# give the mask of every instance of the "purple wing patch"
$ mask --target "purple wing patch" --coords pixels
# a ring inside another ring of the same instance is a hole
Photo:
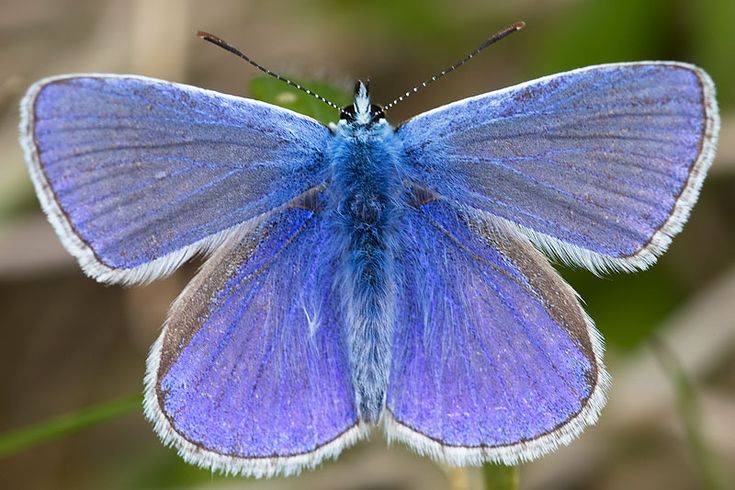
[[[679,232],[697,198],[705,173],[713,158],[719,123],[712,81],[702,70],[690,65],[668,62],[645,62],[595,66],[548,77],[450,104],[413,118],[398,129],[405,144],[412,178],[419,184],[447,198],[502,218],[509,227],[520,231],[545,250],[569,262],[594,270],[646,268],[667,248],[673,235]]]
[[[170,317],[148,360],[145,412],[164,441],[175,446],[184,459],[199,465],[241,475],[266,476],[293,474],[339,452],[365,434],[367,429],[358,421],[342,329],[336,317],[332,287],[334,266],[320,238],[324,234],[322,218],[306,209],[290,207],[268,218],[245,236],[227,242],[209,261],[172,307]]]
[[[47,215],[67,247],[89,275],[106,282],[145,282],[170,272],[195,252],[212,250],[240,224],[288,202],[321,182],[322,154],[329,131],[314,120],[271,105],[168,82],[132,76],[86,75],[46,79],[32,86],[22,104],[21,137],[36,189]]]
[[[490,223],[471,221],[443,201],[433,201],[410,213],[405,236],[412,237],[398,263],[403,280],[398,301],[392,365],[387,397],[386,431],[389,438],[401,440],[421,453],[456,465],[477,464],[490,461],[512,464],[533,459],[570,440],[596,419],[603,405],[608,376],[602,364],[601,339],[577,301],[576,296],[525,238],[497,232]]]

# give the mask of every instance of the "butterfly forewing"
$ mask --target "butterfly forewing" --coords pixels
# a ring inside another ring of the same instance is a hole
[[[23,101],[22,141],[36,189],[47,215],[66,245],[88,274],[102,281],[130,283],[151,280],[171,271],[194,252],[211,250],[240,224],[284,204],[321,182],[324,149],[329,130],[314,120],[271,105],[186,86],[141,77],[102,75],[63,76],[36,83]]]
[[[569,262],[594,270],[643,268],[651,264],[669,244],[671,236],[680,230],[696,198],[706,171],[713,158],[719,122],[712,81],[705,72],[691,65],[667,62],[599,65],[553,76],[456,102],[415,117],[399,128],[414,181],[447,198],[489,213],[529,236],[537,245]]]

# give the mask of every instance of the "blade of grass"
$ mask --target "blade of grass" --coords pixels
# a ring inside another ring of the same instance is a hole
[[[140,410],[142,403],[142,395],[137,394],[134,396],[85,408],[78,411],[56,417],[19,429],[0,435],[0,458],[12,455],[70,434],[78,432],[104,422],[110,421],[135,410]]]
[[[492,464],[488,464],[483,466],[483,470],[485,481],[485,490],[515,490],[519,489],[519,480],[520,482],[518,466],[509,466]]]
[[[703,487],[709,490],[723,490],[730,487],[724,472],[712,450],[709,446],[703,433],[701,425],[701,415],[699,410],[695,388],[684,370],[675,352],[659,337],[653,336],[651,340],[651,345],[654,355],[673,386],[678,409],[686,432],[686,436],[696,464],[701,475]]]

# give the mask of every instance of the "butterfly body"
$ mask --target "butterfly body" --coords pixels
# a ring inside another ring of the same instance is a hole
[[[592,66],[459,101],[420,115],[393,129],[361,83],[339,123],[328,128],[312,119],[271,105],[154,79],[119,75],[66,75],[36,82],[22,101],[21,140],[36,191],[51,224],[87,274],[101,281],[134,285],[167,275],[196,252],[210,257],[174,304],[148,359],[145,387],[145,411],[159,436],[191,463],[232,473],[259,476],[291,474],[317,465],[381,426],[389,440],[400,440],[418,452],[452,465],[530,461],[570,441],[598,419],[609,382],[602,360],[602,340],[574,294],[540,252],[595,271],[642,269],[653,263],[685,223],[713,158],[720,123],[712,80],[701,69],[678,62],[642,62]]]
[[[402,147],[392,127],[384,119],[374,122],[341,122],[336,126],[330,148],[331,178],[327,184],[330,207],[326,214],[333,220],[337,247],[335,255],[340,264],[335,282],[335,292],[340,296],[350,358],[353,383],[360,387],[356,392],[361,418],[367,422],[376,423],[382,411],[390,364],[390,354],[394,325],[394,313],[396,289],[395,260],[406,193],[400,174]]]

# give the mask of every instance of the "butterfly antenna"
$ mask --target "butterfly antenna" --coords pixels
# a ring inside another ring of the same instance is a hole
[[[342,109],[339,106],[320,95],[313,92],[307,88],[299,84],[277,74],[269,70],[256,62],[236,48],[220,38],[212,34],[202,31],[198,31],[197,36],[202,39],[220,47],[238,56],[262,72],[287,84],[315,98],[339,111]]]
[[[486,48],[513,33],[525,27],[525,22],[520,21],[508,26],[496,33],[486,40],[483,43],[461,60],[453,65],[439,72],[427,80],[424,81],[394,100],[382,109],[386,111],[404,100],[421,89],[436,81],[451,72],[455,70],[463,65]]]

